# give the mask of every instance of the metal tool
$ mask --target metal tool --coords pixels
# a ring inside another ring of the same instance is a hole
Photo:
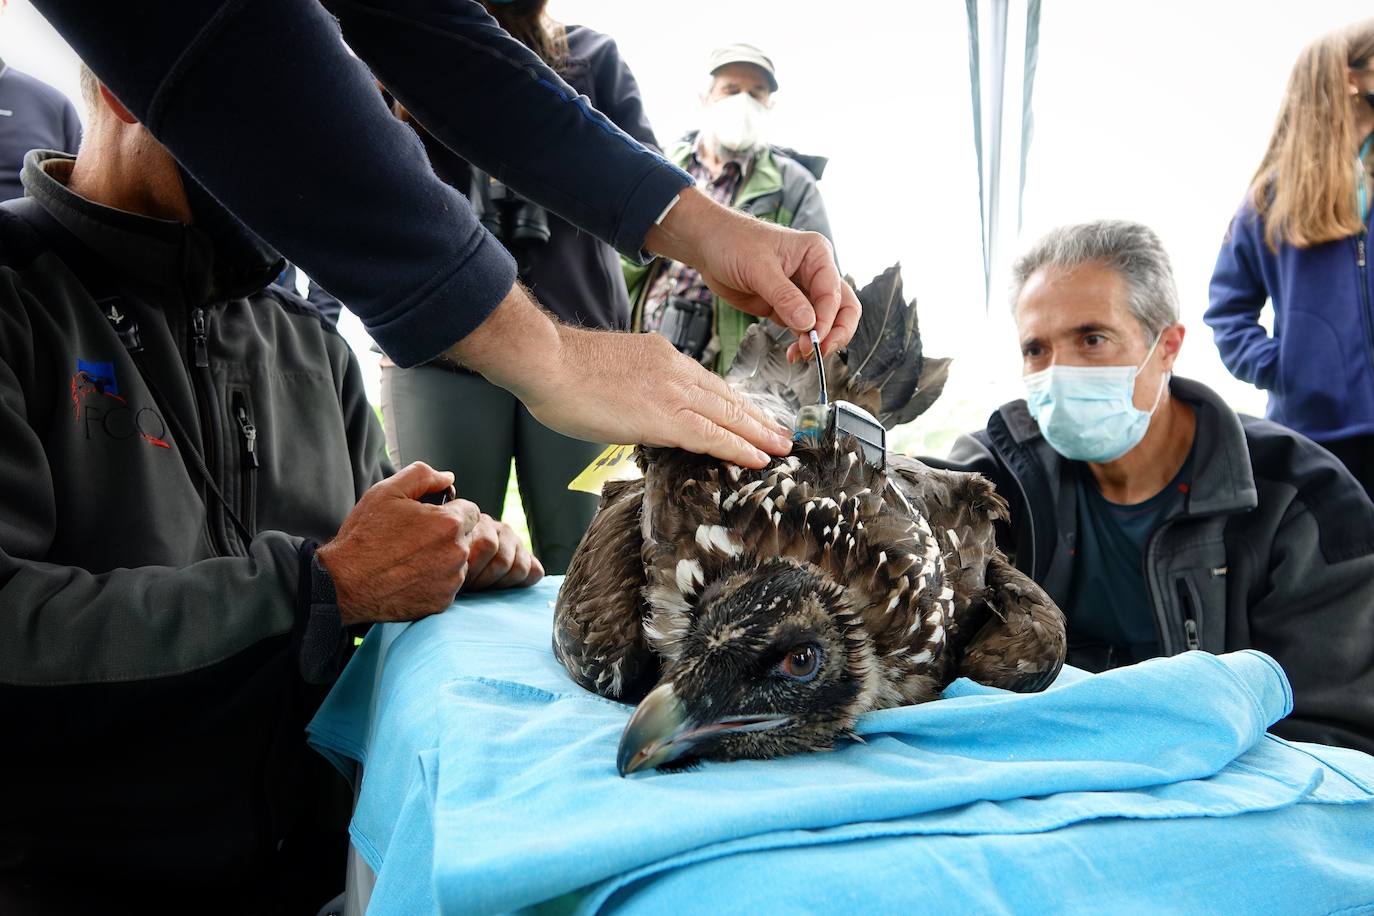
[[[457,500],[456,488],[451,483],[448,487],[420,496],[418,501],[424,503],[442,506],[451,500]]]

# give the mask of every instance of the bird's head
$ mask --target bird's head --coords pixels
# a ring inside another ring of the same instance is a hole
[[[676,658],[669,662],[657,687],[640,702],[621,738],[617,764],[622,775],[649,768],[673,768],[701,759],[765,758],[832,747],[835,737],[849,729],[872,688],[872,652],[858,614],[848,605],[845,589],[815,565],[782,559],[724,575],[704,588],[687,629],[678,638]]]

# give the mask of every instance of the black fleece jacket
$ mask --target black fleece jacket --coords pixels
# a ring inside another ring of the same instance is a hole
[[[1284,669],[1294,689],[1294,711],[1272,730],[1289,739],[1346,746],[1374,754],[1374,507],[1360,486],[1335,457],[1305,437],[1270,421],[1237,415],[1210,388],[1177,376],[1171,382],[1171,395],[1195,407],[1197,421],[1192,478],[1182,507],[1150,536],[1142,561],[1163,655],[1195,649],[1218,653],[1253,647],[1272,655]],[[957,441],[945,465],[988,475],[1012,507],[1005,547],[1016,563],[1062,604],[1072,581],[1077,531],[1077,512],[1072,463],[1058,455],[1042,437],[1023,400],[1003,405],[983,430]],[[1068,662],[1095,671],[1112,664],[1111,659],[1071,654]]]
[[[386,473],[381,436],[348,345],[308,305],[266,285],[280,268],[275,254],[249,239],[141,216],[94,205],[64,188],[71,160],[54,153],[34,153],[23,176],[31,197],[0,206],[0,729],[0,874],[61,870],[92,876],[143,877],[167,884],[231,884],[259,874],[294,819],[307,752],[301,731],[323,694],[301,676],[301,645],[311,633],[311,543],[331,537],[364,490]],[[246,540],[192,467],[197,453],[250,535]],[[343,643],[335,612],[326,648],[336,663]]]

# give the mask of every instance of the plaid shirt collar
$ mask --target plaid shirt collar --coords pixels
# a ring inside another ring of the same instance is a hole
[[[738,170],[741,182],[747,179],[758,158],[760,150],[754,149],[743,151],[734,151],[722,148],[718,152],[724,167],[734,164]],[[710,172],[703,162],[702,157],[705,147],[702,133],[698,133],[692,145],[691,159],[687,171],[700,180],[704,176],[707,182],[711,181]],[[725,168],[722,169],[722,178],[726,173]]]

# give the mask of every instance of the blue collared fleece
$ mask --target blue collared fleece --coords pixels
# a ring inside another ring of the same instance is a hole
[[[1319,442],[1374,434],[1374,282],[1368,262],[1367,232],[1301,249],[1283,242],[1275,252],[1266,245],[1263,222],[1248,203],[1237,213],[1219,253],[1210,287],[1210,304],[1204,316],[1227,368],[1237,377],[1269,392],[1266,416]],[[1273,335],[1257,322],[1266,300],[1274,302]]]

